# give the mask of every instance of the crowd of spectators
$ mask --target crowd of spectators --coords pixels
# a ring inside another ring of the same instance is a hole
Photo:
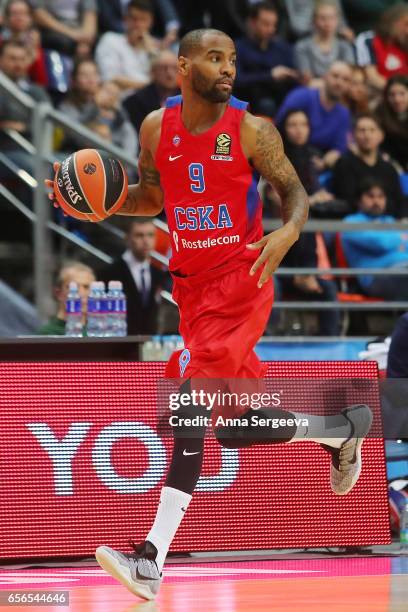
[[[408,3],[396,0],[280,0],[272,2],[241,0],[220,2],[199,0],[193,3],[183,0],[0,0],[0,71],[37,101],[50,101],[68,117],[137,157],[140,125],[147,113],[163,106],[166,98],[178,92],[177,65],[178,40],[185,32],[198,27],[214,27],[226,31],[235,39],[237,51],[237,73],[234,94],[250,103],[251,111],[274,122],[282,134],[287,153],[310,195],[311,217],[333,219],[399,220],[407,217],[408,129]],[[0,145],[17,165],[31,172],[30,158],[15,146],[8,130],[15,130],[30,139],[30,121],[26,110],[0,96]],[[336,299],[336,284],[333,280],[299,276],[280,283],[282,292],[313,293],[317,299]],[[289,253],[285,264],[296,267],[318,265],[321,260],[321,238],[312,234]],[[57,153],[64,154],[89,145],[89,141],[67,130],[54,139]],[[350,232],[344,239],[345,252],[352,262],[358,260],[355,242],[370,243],[369,234]],[[360,279],[360,289],[365,294],[390,295],[379,283]],[[338,332],[338,315],[321,315],[319,328],[333,334]],[[399,253],[407,253],[407,240],[393,236]],[[366,259],[364,265],[378,267],[382,258]],[[400,277],[399,286],[408,283],[408,278]],[[1,177],[7,176],[7,169],[0,167]]]

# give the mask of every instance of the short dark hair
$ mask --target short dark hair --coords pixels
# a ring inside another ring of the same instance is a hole
[[[133,8],[134,9],[141,11],[148,12],[152,14],[154,14],[154,10],[152,4],[150,0],[131,0],[128,5],[126,11],[127,16]]]
[[[136,216],[129,221],[126,230],[126,234],[129,234],[134,225],[141,225],[152,224],[154,225],[152,217],[148,217]]]
[[[248,12],[248,17],[252,19],[257,19],[261,11],[267,11],[275,13],[279,16],[279,10],[275,5],[270,2],[265,1],[261,1],[250,5]]]
[[[367,112],[363,112],[365,113],[361,113],[357,114],[353,121],[353,130],[357,129],[358,122],[364,119],[369,119],[373,121],[378,127],[378,128],[382,130],[382,127],[380,122],[377,116],[376,117],[373,113]]]
[[[10,7],[14,4],[19,2],[25,4],[29,10],[30,14],[33,15],[33,8],[28,0],[9,0],[6,4],[4,8],[4,15],[7,19],[8,18],[10,13]]]
[[[373,176],[369,176],[362,179],[357,188],[356,193],[357,201],[366,193],[370,191],[374,188],[380,188],[384,193],[387,197],[387,192],[384,183],[380,180]]]
[[[193,30],[184,35],[180,42],[178,56],[189,57],[193,55],[200,49],[202,45],[202,41],[205,35],[214,35],[223,36],[229,38],[229,35],[222,31],[216,29],[210,28],[203,28],[199,29]]]
[[[10,47],[14,47],[22,49],[26,52],[28,51],[26,45],[22,42],[18,40],[14,40],[10,39],[11,40],[5,40],[0,46],[0,56],[2,56],[7,48]]]

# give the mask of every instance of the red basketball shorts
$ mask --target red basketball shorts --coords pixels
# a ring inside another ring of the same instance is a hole
[[[215,277],[214,272],[191,278],[184,278],[173,276],[174,281],[173,296],[178,305],[180,313],[180,332],[184,342],[185,350],[174,352],[167,365],[166,378],[199,379],[235,379],[239,378],[256,379],[263,377],[267,367],[262,364],[254,351],[254,347],[264,332],[273,305],[273,283],[269,280],[260,290],[257,286],[259,271],[253,276],[249,275],[250,265],[247,261],[232,270],[223,273],[219,271]]]

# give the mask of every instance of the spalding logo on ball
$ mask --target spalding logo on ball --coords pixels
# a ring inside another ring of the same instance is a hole
[[[63,161],[54,179],[54,190],[57,201],[63,210],[69,215],[78,219],[96,222],[101,221],[119,210],[127,197],[128,187],[128,181],[126,172],[121,162],[105,151],[92,149],[83,149],[72,154]]]

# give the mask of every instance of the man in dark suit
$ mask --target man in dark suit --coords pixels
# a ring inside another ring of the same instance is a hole
[[[102,277],[105,282],[112,280],[118,280],[122,282],[124,291],[127,297],[127,322],[129,335],[139,334],[146,335],[156,334],[158,330],[158,316],[160,293],[166,283],[166,274],[150,264],[150,254],[154,248],[155,236],[155,227],[151,220],[140,218],[134,218],[130,223],[126,236],[127,250],[102,272]]]
[[[152,82],[129,96],[124,100],[123,105],[129,116],[132,124],[139,134],[140,126],[147,114],[164,106],[165,101],[167,97],[177,95],[179,92],[177,81],[178,62],[175,54],[169,51],[162,51],[152,63]]]

